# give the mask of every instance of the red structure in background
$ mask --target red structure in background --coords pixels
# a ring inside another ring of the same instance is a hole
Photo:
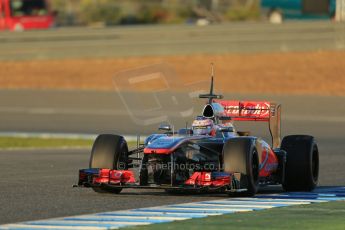
[[[0,30],[20,31],[36,29],[46,29],[51,28],[54,24],[54,16],[50,9],[49,4],[49,0],[0,0]]]

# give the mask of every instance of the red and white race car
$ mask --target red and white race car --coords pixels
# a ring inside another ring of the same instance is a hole
[[[193,123],[192,127],[180,129],[177,133],[172,132],[170,125],[163,125],[159,128],[165,133],[152,134],[146,139],[144,144],[138,143],[137,148],[129,151],[125,138],[119,135],[107,134],[102,134],[98,136],[94,143],[91,154],[89,168],[80,170],[78,186],[90,187],[97,192],[109,192],[118,193],[125,188],[145,188],[164,189],[169,192],[180,191],[188,192],[195,191],[216,191],[231,194],[239,192],[249,196],[255,195],[261,185],[281,184],[286,191],[309,191],[314,189],[318,182],[319,162],[318,148],[314,137],[306,135],[292,135],[284,137],[281,142],[280,126],[281,114],[281,105],[265,101],[231,101],[223,100],[221,95],[214,95],[213,90],[213,77],[210,93],[199,97],[208,99],[202,113]],[[252,136],[247,132],[237,132],[232,124],[235,121],[267,122],[272,139],[271,144],[259,137]]]

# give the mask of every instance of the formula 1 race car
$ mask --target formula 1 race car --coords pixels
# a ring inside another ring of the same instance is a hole
[[[286,191],[309,191],[314,189],[318,183],[319,163],[319,153],[314,137],[306,135],[289,135],[280,140],[281,105],[265,101],[230,101],[222,100],[222,96],[213,94],[213,76],[212,79],[210,93],[198,96],[208,99],[201,115],[197,117],[190,128],[184,128],[175,133],[169,124],[162,124],[159,129],[165,133],[149,135],[143,144],[138,141],[137,148],[129,151],[126,140],[123,136],[108,134],[102,134],[97,137],[93,145],[88,169],[80,169],[78,187],[90,187],[97,192],[103,192],[120,193],[122,189],[129,188],[164,189],[168,192],[207,192],[216,191],[230,194],[239,193],[249,196],[254,195],[260,186],[281,184]],[[233,121],[248,121],[267,122],[272,139],[272,146],[260,138],[251,135],[247,132],[238,132],[233,125]]]

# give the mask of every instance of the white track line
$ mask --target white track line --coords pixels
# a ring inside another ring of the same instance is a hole
[[[86,216],[70,217],[64,218],[64,220],[69,219],[80,219],[88,220],[92,219],[99,220],[103,220],[122,219],[144,220],[181,220],[190,219],[187,217],[178,217],[160,216],[143,216],[117,215],[106,216],[98,215],[84,215]]]
[[[220,209],[235,208],[246,208],[250,209],[257,208],[267,209],[275,207],[277,207],[277,206],[261,204],[255,204],[251,203],[247,204],[225,204],[220,203],[216,204],[204,203],[190,203],[186,204],[180,205],[175,205],[171,207],[179,207],[183,206],[198,207],[203,208],[203,207],[207,208],[208,207],[215,207]]]

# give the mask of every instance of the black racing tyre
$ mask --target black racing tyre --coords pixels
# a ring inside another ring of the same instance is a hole
[[[89,165],[90,168],[117,169],[124,170],[128,169],[127,160],[128,162],[128,148],[127,143],[124,138],[124,137],[116,135],[110,134],[100,134],[96,139],[93,145]],[[107,187],[105,185],[100,187],[93,187],[94,191],[102,193],[107,192],[115,193],[119,193],[122,189]]]
[[[240,186],[241,188],[245,188],[248,190],[241,194],[247,196],[252,196],[256,194],[258,190],[259,182],[259,161],[257,149],[256,150],[254,139],[250,138],[241,137],[239,138],[234,138],[229,140],[224,144],[223,151],[223,168],[225,172],[234,173],[241,173]]]
[[[285,178],[282,184],[285,191],[311,191],[317,186],[319,173],[319,156],[318,147],[314,139],[314,137],[306,135],[291,135],[283,138],[281,145],[281,149],[287,152],[287,158],[285,172]]]

